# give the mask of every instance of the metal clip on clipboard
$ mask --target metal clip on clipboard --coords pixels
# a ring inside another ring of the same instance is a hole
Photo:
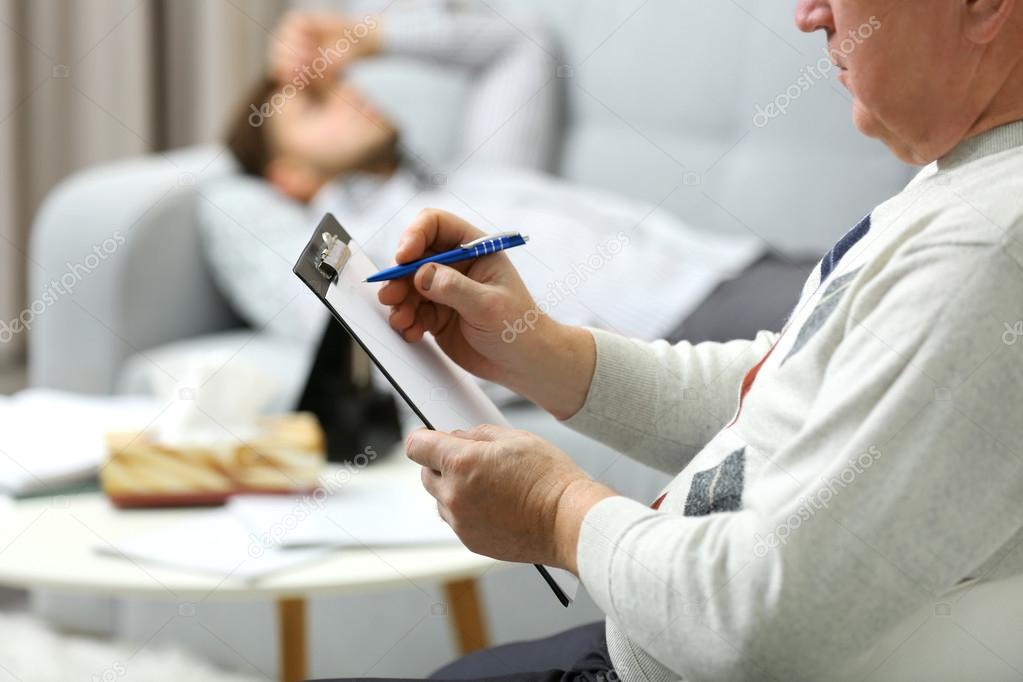
[[[321,235],[323,246],[316,268],[333,283],[350,258],[351,253],[346,242],[343,242],[339,236],[325,230]]]
[[[327,214],[320,222],[316,230],[293,269],[294,273],[327,305],[326,296],[330,286],[336,282],[352,255],[350,247],[351,237],[331,214]],[[331,308],[331,312],[337,317],[337,312]]]

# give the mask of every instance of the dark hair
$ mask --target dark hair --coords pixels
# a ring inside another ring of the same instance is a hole
[[[269,78],[263,78],[250,89],[239,105],[227,131],[226,144],[246,174],[263,177],[267,167],[274,156],[274,152],[268,129],[269,118],[264,114],[271,99],[278,91],[278,84]]]

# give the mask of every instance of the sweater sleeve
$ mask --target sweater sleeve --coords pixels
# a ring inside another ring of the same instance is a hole
[[[559,111],[559,90],[555,81],[557,59],[553,40],[543,25],[531,19],[488,12],[426,12],[394,12],[382,24],[383,49],[389,53],[407,55],[469,69],[474,77],[461,123],[462,139],[453,162],[459,166],[468,163],[520,167],[550,171],[556,140]]]
[[[940,247],[905,258],[898,267],[886,267],[860,287],[850,305],[846,333],[829,360],[817,397],[798,434],[765,457],[738,510],[691,517],[651,509],[618,496],[598,503],[585,516],[577,551],[581,579],[610,620],[633,642],[686,680],[837,679],[840,668],[962,580],[974,576],[1023,528],[1023,460],[1017,398],[1023,378],[1020,346],[1003,341],[1005,326],[1023,318],[1022,269],[998,247]]]
[[[722,429],[735,412],[742,377],[770,348],[777,337],[777,333],[761,332],[754,341],[740,340],[724,343],[703,343],[695,345],[684,342],[674,345],[661,341],[651,343],[628,339],[600,330],[592,330],[596,347],[596,367],[586,401],[579,412],[564,422],[572,428],[656,469],[675,475]]]

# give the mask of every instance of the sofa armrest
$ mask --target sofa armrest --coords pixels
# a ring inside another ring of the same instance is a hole
[[[29,335],[29,382],[33,386],[92,393],[112,392],[121,363],[130,355],[170,341],[237,326],[241,324],[216,289],[203,257],[197,225],[197,185],[233,171],[229,158],[217,147],[200,147],[101,165],[73,175],[50,193],[37,214],[30,239],[29,305],[25,317]]]

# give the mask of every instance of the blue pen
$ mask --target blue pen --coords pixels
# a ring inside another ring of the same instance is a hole
[[[480,257],[525,244],[529,237],[516,232],[509,232],[493,235],[485,236],[462,245],[455,249],[405,264],[394,266],[383,270],[366,279],[365,282],[378,282],[398,279],[414,273],[422,266],[430,263],[451,264]]]

